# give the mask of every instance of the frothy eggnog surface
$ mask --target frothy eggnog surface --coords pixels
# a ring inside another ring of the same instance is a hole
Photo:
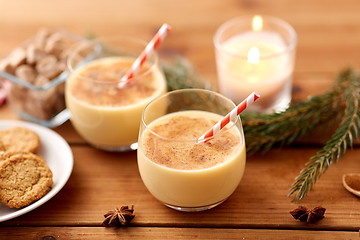
[[[146,63],[142,66],[132,82],[121,89],[117,85],[121,78],[130,67],[136,58],[124,57],[109,57],[92,61],[80,67],[68,78],[66,88],[66,104],[72,115],[71,119],[72,123],[81,136],[94,145],[117,146],[128,145],[137,142],[139,128],[142,112],[147,103],[156,97],[166,92],[166,85],[164,77],[158,66],[150,66]]]
[[[148,134],[145,138],[143,142],[146,156],[154,162],[167,167],[176,169],[189,170],[203,169],[211,167],[224,162],[229,156],[234,155],[234,152],[238,151],[237,147],[240,143],[240,137],[233,133],[229,132],[221,133],[214,139],[207,143],[194,144],[194,141],[188,140],[195,140],[205,132],[215,125],[216,121],[212,114],[200,115],[195,112],[186,112],[188,113],[176,114],[165,118],[157,123],[151,124],[150,129],[157,134],[165,138],[170,138],[176,140],[173,141],[160,138],[153,134]],[[228,129],[225,126],[224,130]]]
[[[114,107],[122,107],[141,103],[141,102],[154,95],[158,90],[157,86],[158,82],[154,78],[153,74],[148,74],[141,78],[134,81],[130,84],[123,88],[118,88],[116,84],[130,67],[135,60],[131,58],[110,57],[96,60],[77,70],[77,76],[75,75],[69,82],[70,87],[69,90],[72,96],[83,102],[93,106]],[[137,75],[142,75],[150,69],[145,63],[140,69]]]
[[[244,171],[246,158],[244,140],[243,136],[239,129],[235,126],[226,128],[217,134],[215,138],[205,143],[196,143],[196,139],[213,126],[222,116],[212,113],[200,111],[183,111],[166,115],[150,123],[148,127],[152,132],[146,129],[142,134],[138,151],[138,160],[139,170],[144,183],[148,189],[156,198],[165,203],[173,206],[192,207],[205,206],[223,201],[232,194],[238,185],[242,177]]]

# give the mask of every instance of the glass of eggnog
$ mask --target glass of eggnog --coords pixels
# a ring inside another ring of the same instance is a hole
[[[66,107],[70,111],[71,115],[70,119],[75,129],[89,144],[97,148],[109,151],[125,151],[137,148],[137,141],[142,111],[149,102],[167,91],[165,79],[164,75],[159,65],[158,57],[156,53],[151,54],[141,67],[130,83],[122,87],[119,86],[120,80],[146,46],[147,42],[140,39],[127,37],[116,37],[114,38],[106,38],[85,42],[72,51],[68,59],[69,76],[66,83],[65,94]],[[84,60],[80,61],[79,55],[86,50],[89,54]]]
[[[144,110],[141,123],[138,142],[139,146],[137,151],[139,172],[145,185],[152,195],[168,207],[181,211],[192,212],[206,210],[214,207],[225,201],[237,188],[243,176],[246,159],[246,153],[244,135],[240,118],[237,117],[211,138],[198,141],[201,136],[235,107],[234,103],[227,98],[215,92],[201,89],[187,89],[169,92],[150,102]]]

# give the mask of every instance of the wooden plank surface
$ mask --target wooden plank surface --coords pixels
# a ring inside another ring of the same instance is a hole
[[[30,224],[36,226],[99,226],[103,220],[103,214],[117,206],[134,204],[136,217],[131,223],[136,226],[199,227],[265,228],[282,229],[356,230],[360,227],[360,199],[346,190],[342,185],[342,175],[351,172],[360,172],[360,149],[351,150],[319,180],[312,191],[300,204],[304,204],[311,208],[321,206],[326,208],[325,218],[315,224],[305,224],[292,218],[289,212],[298,206],[286,196],[291,184],[308,159],[318,149],[312,148],[293,148],[272,151],[265,155],[258,155],[248,158],[244,177],[236,191],[229,199],[219,206],[211,210],[198,213],[184,213],[169,209],[156,200],[147,190],[142,182],[138,172],[135,152],[125,153],[108,153],[85,146],[73,146],[73,150],[75,161],[73,172],[67,184],[54,198],[36,210],[17,218],[1,223],[4,226],[26,226]]]
[[[0,233],[0,238],[6,238],[7,240],[30,239],[43,240],[62,239],[79,239],[96,240],[101,239],[105,240],[118,239],[201,239],[246,239],[285,240],[321,240],[356,239],[359,237],[358,231],[316,231],[276,230],[252,229],[219,229],[197,228],[140,228],[136,227],[120,228],[78,227],[79,228],[69,227],[60,227],[54,228],[38,227],[34,228],[26,227],[18,227],[14,228],[2,227]]]
[[[272,151],[264,155],[259,154],[248,158],[245,174],[241,183],[233,195],[224,203],[212,210],[198,213],[180,213],[164,206],[151,196],[142,182],[138,172],[135,152],[125,153],[107,153],[89,147],[73,129],[69,121],[54,130],[70,142],[75,158],[74,170],[67,184],[53,199],[37,209],[20,217],[0,223],[0,239],[19,239],[40,239],[48,234],[58,239],[112,239],[116,238],[151,239],[161,238],[178,239],[216,239],[220,238],[285,239],[354,239],[359,237],[360,215],[360,199],[345,190],[341,182],[342,175],[351,172],[360,172],[360,147],[348,151],[343,158],[326,172],[306,198],[299,203],[312,208],[321,205],[327,209],[323,220],[315,224],[305,224],[295,220],[289,214],[298,204],[292,203],[290,198],[286,197],[291,184],[309,158],[319,150],[319,145],[325,142],[331,131],[327,131],[305,141],[295,147]],[[358,0],[333,1],[323,0],[314,1],[310,0],[295,1],[277,0],[236,0],[180,1],[170,0],[74,1],[16,0],[10,1],[0,0],[0,55],[5,54],[25,40],[34,35],[39,28],[45,26],[61,27],[84,36],[90,33],[100,36],[133,35],[150,39],[162,23],[167,22],[174,28],[159,49],[161,57],[170,58],[178,53],[189,60],[201,75],[216,85],[216,70],[212,38],[216,30],[223,22],[237,16],[247,14],[260,14],[276,16],[290,23],[298,33],[298,42],[293,85],[293,101],[305,100],[309,96],[323,93],[331,89],[338,72],[347,66],[360,67],[360,15],[358,11],[360,4]],[[103,219],[103,214],[114,207],[134,203],[136,217],[129,228],[117,229],[98,227]],[[8,107],[0,107],[0,119],[19,119]]]

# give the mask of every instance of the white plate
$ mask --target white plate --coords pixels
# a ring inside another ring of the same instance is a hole
[[[52,190],[39,200],[26,207],[18,209],[13,209],[8,207],[1,203],[0,204],[0,222],[8,220],[17,217],[35,209],[49,200],[59,192],[69,179],[73,168],[73,155],[69,145],[60,135],[53,131],[42,126],[31,123],[20,121],[0,120],[0,129],[16,126],[25,127],[37,133],[40,138],[41,144],[40,148],[37,154],[43,157],[53,173],[53,186]]]

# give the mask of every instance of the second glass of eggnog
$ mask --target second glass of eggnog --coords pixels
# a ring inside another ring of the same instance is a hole
[[[227,199],[237,188],[242,178],[244,172],[246,159],[245,141],[240,118],[238,117],[229,124],[213,137],[201,142],[197,140],[201,136],[236,106],[232,101],[217,93],[210,91],[198,89],[187,89],[169,92],[150,102],[144,110],[139,134],[138,165],[141,177],[145,185],[152,195],[167,206],[177,210],[190,212],[206,210],[215,207]],[[159,106],[166,106],[166,110],[159,111]]]
[[[123,87],[118,86],[123,74],[128,70],[145,47],[147,43],[141,39],[122,37],[120,38],[98,39],[91,42],[85,42],[74,50],[70,55],[68,59],[68,67],[70,71],[70,75],[67,80],[65,94],[66,105],[71,114],[71,120],[72,124],[78,133],[91,145],[98,148],[109,151],[125,151],[137,148],[137,141],[142,111],[149,102],[167,91],[165,79],[164,75],[159,65],[158,57],[156,52],[149,56],[145,63],[141,66],[140,70],[134,77],[130,84]],[[79,62],[78,57],[83,51],[87,51],[88,55],[83,61]]]

